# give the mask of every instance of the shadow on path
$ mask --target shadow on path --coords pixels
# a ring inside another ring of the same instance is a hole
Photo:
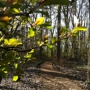
[[[41,73],[53,76],[58,77],[68,78],[74,80],[85,81],[86,80],[85,77],[83,79],[82,76],[80,76],[73,74],[62,73],[62,72],[50,70],[38,68],[32,67],[34,68],[27,69],[26,73],[27,71],[29,73],[30,72],[34,72],[40,74]]]

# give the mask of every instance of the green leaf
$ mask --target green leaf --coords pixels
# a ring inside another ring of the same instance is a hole
[[[56,37],[53,37],[51,41],[52,41],[52,45],[56,40]]]
[[[53,45],[47,44],[46,45],[47,47],[52,50],[53,49]]]
[[[88,29],[85,27],[77,27],[73,29],[72,32],[73,33],[77,33],[79,31],[86,31]]]
[[[48,26],[45,28],[52,30],[52,26]]]
[[[13,77],[13,81],[17,81],[18,79],[18,75],[15,74]]]
[[[51,28],[51,27],[50,23],[43,23],[45,24],[41,24],[40,27],[42,27]]]
[[[70,30],[65,27],[62,27],[60,30],[60,36],[64,36],[66,33],[70,33]]]
[[[40,45],[42,43],[39,41],[37,41],[37,44]]]
[[[31,29],[30,27],[28,34],[28,38],[33,37],[35,36],[35,32],[32,27]]]
[[[31,18],[29,16],[28,19],[29,23],[31,20]]]
[[[77,37],[78,35],[78,33],[73,33],[72,35],[73,37]]]
[[[16,69],[18,68],[18,63],[14,63],[15,70]]]

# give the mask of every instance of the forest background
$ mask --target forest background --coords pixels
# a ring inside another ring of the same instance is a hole
[[[57,0],[52,2],[51,0],[0,0],[0,69],[1,77],[6,77],[8,73],[9,72],[13,72],[13,80],[17,82],[18,77],[24,71],[18,66],[20,65],[24,66],[23,65],[32,61],[39,60],[43,61],[52,59],[54,64],[62,66],[68,66],[81,67],[87,69],[87,80],[89,83],[90,79],[90,57],[89,53],[90,51],[89,47],[90,42],[89,37],[90,39],[90,32],[89,28],[90,24],[90,4],[89,6],[90,0],[77,0],[73,1],[65,0]]]

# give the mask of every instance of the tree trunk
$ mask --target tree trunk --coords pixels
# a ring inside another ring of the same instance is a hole
[[[58,32],[57,39],[61,38],[60,37],[59,38],[60,34],[61,22],[61,6],[58,6],[58,23],[57,34]],[[57,63],[60,63],[60,40],[57,44]]]
[[[69,20],[68,15],[69,13],[68,12],[69,10],[67,5],[65,8],[64,17],[65,15],[65,21],[66,29],[70,28],[69,27]],[[68,54],[69,53],[68,50],[69,50],[68,45],[68,39],[66,39],[65,42],[65,49],[64,54],[65,54],[64,56],[67,60]],[[67,36],[67,31],[66,34]]]
[[[87,75],[87,82],[90,83],[90,21],[89,23],[89,32],[88,45],[89,50],[88,53],[88,62]],[[89,1],[89,22],[90,20],[90,0]]]

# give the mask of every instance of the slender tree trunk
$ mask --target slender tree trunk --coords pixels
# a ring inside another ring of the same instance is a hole
[[[70,28],[69,27],[69,22],[68,13],[69,15],[68,10],[68,6],[66,6],[64,14],[65,18],[66,29]],[[66,55],[64,55],[66,59],[68,56],[68,52],[69,54],[68,49],[69,51],[68,44],[68,39],[66,39],[65,42],[65,49],[64,53]],[[67,36],[67,31],[66,34]]]
[[[60,34],[61,22],[61,6],[58,6],[58,24],[57,33],[58,33],[57,37],[59,40],[60,36],[59,38]],[[60,40],[57,44],[57,63],[60,63]]]
[[[76,59],[77,56],[77,50],[76,49],[77,48],[77,43],[76,40],[78,39],[76,37],[72,37],[72,51],[71,51],[71,57],[72,59]],[[73,4],[73,12],[72,13],[73,13],[73,15],[76,15],[76,1],[74,2],[74,4]],[[73,25],[74,25],[74,24]],[[73,26],[74,27],[74,26]]]
[[[40,46],[39,57],[41,60],[42,58],[42,48],[43,50],[42,46]],[[40,38],[41,40],[39,41],[42,41],[42,29],[40,32]]]
[[[87,76],[87,82],[90,83],[90,0],[89,1],[89,32],[88,45],[89,50],[88,53],[88,63]]]

